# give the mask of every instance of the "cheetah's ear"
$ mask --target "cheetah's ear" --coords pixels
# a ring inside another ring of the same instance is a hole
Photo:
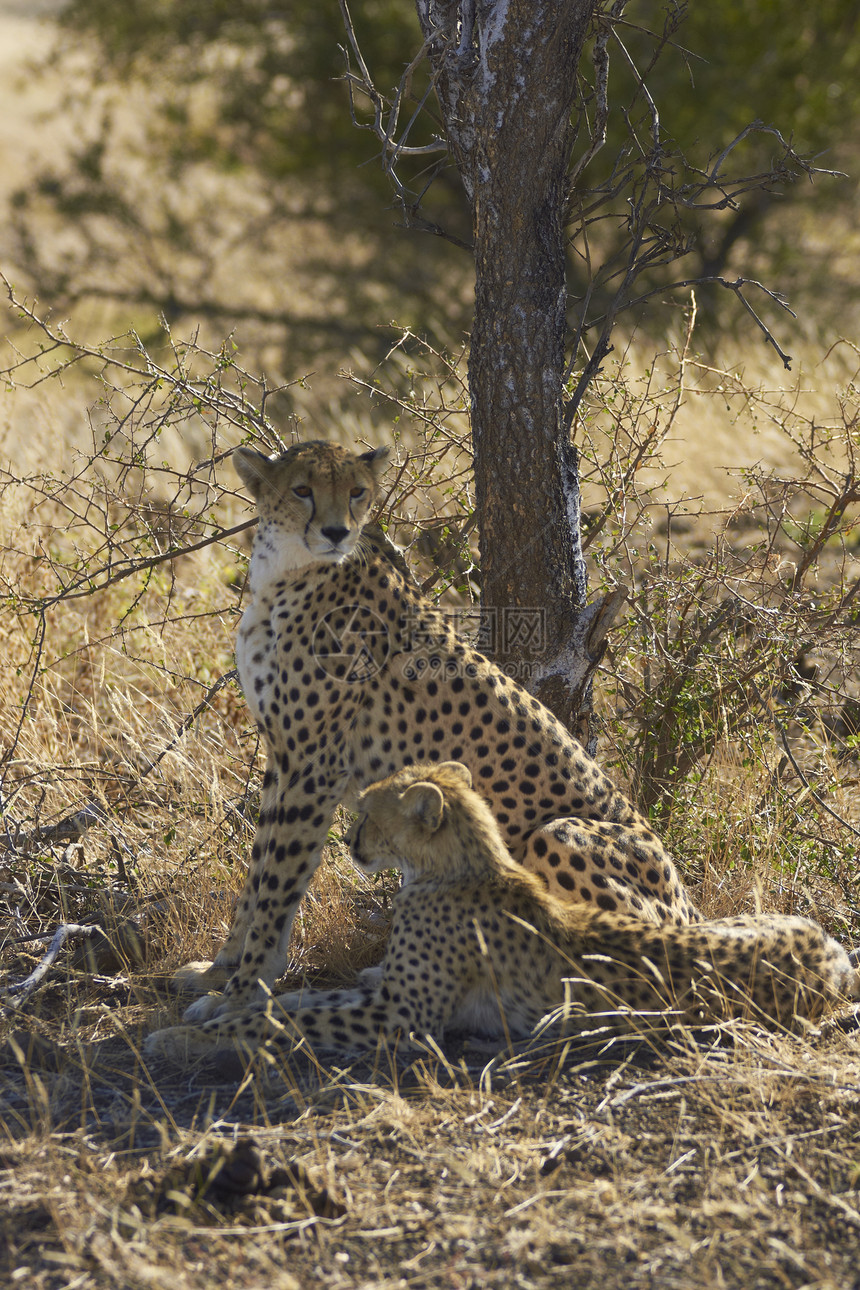
[[[272,463],[269,458],[252,449],[240,446],[234,449],[232,455],[232,462],[240,478],[254,498],[258,498],[263,488],[270,478]]]
[[[423,824],[429,833],[433,833],[441,826],[444,809],[444,797],[437,785],[427,782],[419,782],[409,786],[399,798],[408,819]]]
[[[462,763],[458,761],[447,761],[438,764],[437,769],[446,771],[454,778],[458,780],[470,789],[473,783],[471,774],[468,768]]]
[[[387,466],[390,452],[390,447],[384,446],[359,455],[358,459],[368,466],[376,482],[380,480]]]

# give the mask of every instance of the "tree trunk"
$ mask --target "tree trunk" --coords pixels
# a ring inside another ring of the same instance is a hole
[[[573,141],[571,115],[577,68],[597,0],[417,0],[449,143],[472,207],[476,270],[476,300],[469,369],[477,513],[480,539],[486,649],[589,744],[590,680],[602,652],[604,637],[623,595],[587,607],[585,570],[580,537],[580,488],[577,456],[562,421],[562,390],[565,371],[566,301],[564,217],[567,173]]]

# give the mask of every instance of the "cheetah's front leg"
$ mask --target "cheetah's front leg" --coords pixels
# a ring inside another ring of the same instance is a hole
[[[381,984],[359,982],[352,990],[306,991],[278,996],[268,1002],[208,1020],[201,1026],[180,1025],[156,1031],[145,1040],[144,1051],[148,1057],[163,1057],[180,1065],[232,1045],[251,1053],[267,1042],[292,1050],[306,1040],[315,1045],[350,1051],[374,1049],[381,1037],[402,1047],[413,1047],[411,1036],[429,1034],[442,1036],[451,1010],[441,995],[434,997],[404,988],[389,975],[384,991]]]
[[[208,994],[194,1001],[183,1014],[186,1021],[199,1022],[238,1010],[259,1001],[285,968],[292,924],[301,899],[319,862],[335,810],[344,795],[348,778],[343,775],[334,789],[325,784],[317,791],[314,774],[305,772],[303,779],[281,772],[274,795],[260,819],[249,875],[227,947],[231,954],[239,948],[238,960],[221,994]]]

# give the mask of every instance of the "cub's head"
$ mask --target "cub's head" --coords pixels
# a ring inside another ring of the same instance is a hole
[[[333,442],[313,441],[293,445],[284,454],[271,458],[245,447],[236,448],[231,456],[238,474],[258,504],[261,521],[254,552],[259,574],[264,563],[267,578],[317,562],[340,563],[353,552],[378,490],[390,449],[383,448],[357,455]]]
[[[356,863],[368,873],[387,868],[400,868],[406,881],[437,875],[453,880],[482,873],[487,853],[505,852],[498,829],[486,804],[473,790],[470,772],[463,764],[454,761],[408,767],[369,787],[358,799],[358,815],[346,839]]]

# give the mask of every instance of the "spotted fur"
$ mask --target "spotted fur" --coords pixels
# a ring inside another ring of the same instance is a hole
[[[182,1060],[233,1042],[252,1050],[267,1042],[291,1045],[305,1037],[319,1046],[350,1050],[374,1048],[381,1038],[406,1048],[430,1034],[440,1041],[451,1028],[495,1037],[526,1038],[540,1024],[574,1029],[596,1024],[648,1030],[678,1021],[694,1025],[740,1017],[789,1028],[817,1019],[838,1001],[858,996],[860,980],[845,951],[811,920],[770,914],[662,927],[622,912],[603,911],[592,904],[563,902],[547,891],[542,881],[514,861],[484,800],[472,789],[470,772],[458,762],[407,767],[365,791],[349,839],[355,861],[368,872],[397,865],[403,872],[403,887],[394,902],[392,932],[382,967],[348,991],[292,993],[197,1027],[176,1027],[153,1035],[151,1050]]]
[[[357,455],[331,443],[311,442],[296,445],[274,460],[243,448],[233,454],[238,473],[258,503],[260,522],[250,563],[250,602],[241,621],[236,657],[242,686],[267,748],[267,768],[250,869],[228,939],[213,964],[189,965],[178,975],[179,986],[199,992],[223,988],[192,1003],[185,1018],[198,1021],[258,999],[284,969],[293,915],[315,869],[337,804],[354,802],[359,792],[377,780],[413,763],[456,759],[467,764],[515,859],[543,879],[550,891],[609,913],[623,911],[654,924],[686,924],[698,918],[671,859],[649,825],[557,719],[488,659],[458,639],[448,618],[421,593],[382,534],[365,526],[385,460],[385,449]]]

